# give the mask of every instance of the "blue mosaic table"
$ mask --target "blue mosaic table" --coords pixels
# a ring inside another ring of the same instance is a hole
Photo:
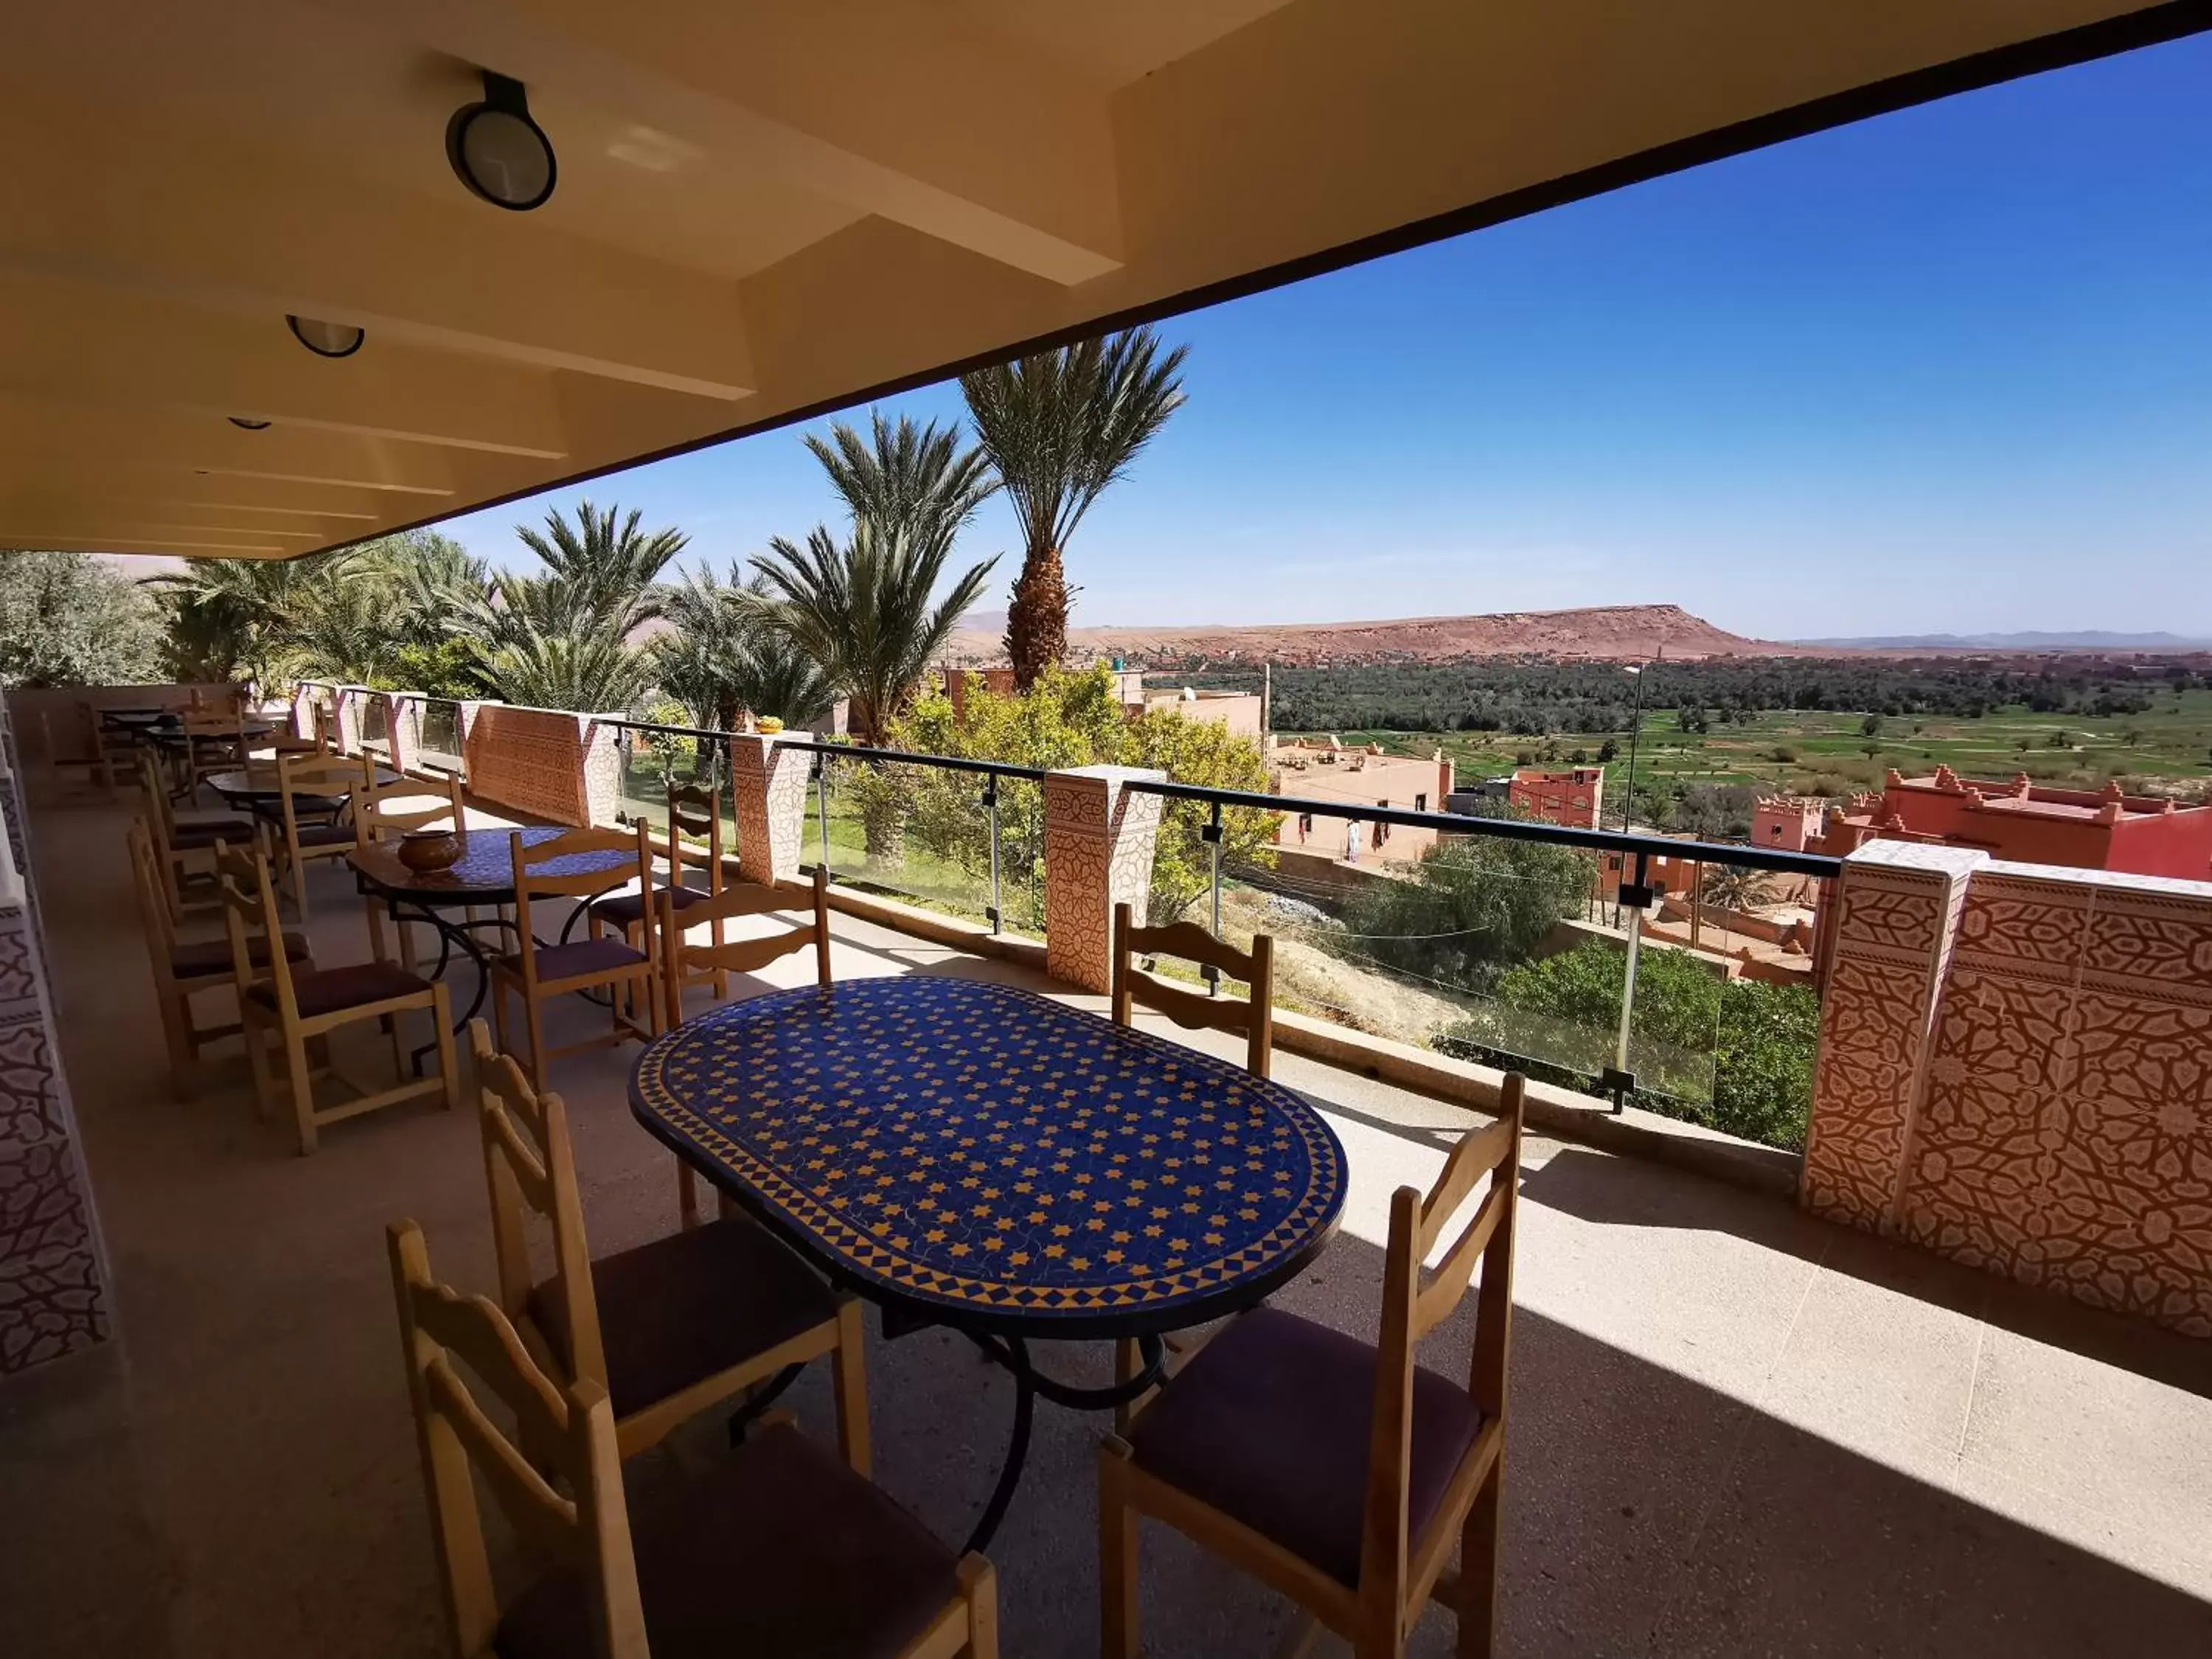
[[[631,1073],[631,1109],[647,1129],[832,1274],[884,1307],[886,1334],[935,1323],[961,1330],[1012,1373],[1018,1388],[1009,1455],[966,1549],[986,1548],[1011,1503],[1024,1466],[1036,1396],[1079,1409],[1102,1409],[1132,1401],[1164,1378],[1160,1334],[1255,1306],[1316,1257],[1333,1236],[1346,1195],[1346,1157],[1333,1131],[1298,1096],[1231,1064],[1018,988],[984,981],[907,975],[772,994],[710,1011],[650,1043]],[[1026,1346],[1036,1339],[1138,1339],[1143,1364],[1134,1376],[1111,1388],[1075,1388],[1039,1374]],[[748,1411],[765,1404],[799,1371],[794,1366]]]
[[[1314,1256],[1333,1231],[1344,1200],[1345,1158],[1333,1131],[1298,1096],[1231,1064],[1024,991],[985,981],[903,975],[771,994],[708,1012],[647,1046],[632,1073],[632,1107],[646,1125],[711,1179],[772,1221],[821,1263],[872,1296],[921,1304],[939,1321],[1042,1337],[1124,1336],[1182,1328],[1255,1304]]]

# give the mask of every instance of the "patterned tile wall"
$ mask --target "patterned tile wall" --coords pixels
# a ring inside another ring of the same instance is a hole
[[[765,884],[797,877],[801,861],[813,752],[788,747],[772,735],[744,734],[729,738],[740,872],[745,881]]]
[[[1164,781],[1164,772],[1097,766],[1050,774],[1044,783],[1047,965],[1050,975],[1097,993],[1111,989],[1111,931],[1114,906],[1124,901],[1136,906],[1140,921],[1148,896],[1163,799],[1155,794],[1132,792],[1125,786],[1135,781]]]
[[[111,1329],[105,1270],[85,1175],[76,1147],[74,1118],[57,1048],[51,1000],[45,986],[46,955],[28,884],[29,827],[13,773],[0,778],[0,811],[7,830],[0,853],[0,1375],[17,1372],[105,1340]]]
[[[1927,1041],[1969,875],[1984,854],[1883,841],[1848,860],[1836,900],[1835,944],[1824,995],[1814,1105],[1801,1191],[1806,1207],[1832,1219],[1871,1230],[1883,1226],[1893,1206],[1926,1060]]]
[[[476,706],[465,738],[465,758],[469,793],[489,805],[509,807],[554,823],[581,827],[592,822],[586,779],[586,749],[592,724],[589,716],[486,703]]]
[[[1880,1228],[1983,1269],[2212,1337],[2212,885],[1981,861],[1941,895],[1894,865],[1869,872],[1853,857],[1839,898],[1837,958],[1826,1000],[1804,1190],[1808,1208],[1858,1225]]]
[[[1993,865],[1972,880],[1934,1042],[1927,1106],[1900,1191],[1899,1227],[1905,1237],[1983,1267],[2200,1335],[2212,1335],[2212,885],[2094,879],[2034,866]]]

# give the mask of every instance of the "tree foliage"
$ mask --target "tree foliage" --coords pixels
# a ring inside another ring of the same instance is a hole
[[[957,430],[902,418],[892,425],[877,416],[867,442],[842,422],[833,426],[830,441],[810,438],[809,445],[848,508],[848,533],[842,542],[827,526],[817,526],[802,544],[778,537],[754,562],[755,579],[738,600],[787,641],[797,656],[816,664],[829,687],[849,699],[848,729],[858,742],[872,743],[908,709],[959,620],[980,597],[995,557],[945,580],[956,538],[992,489],[979,452],[959,450]]]
[[[703,566],[665,594],[665,615],[673,629],[652,647],[652,670],[661,690],[683,706],[688,723],[709,729],[738,730],[747,714],[776,718],[794,729],[819,724],[834,701],[834,692],[820,667],[762,613],[764,587],[758,579],[743,583],[734,565],[726,584]]]
[[[1067,540],[1103,491],[1126,474],[1130,464],[1185,400],[1180,374],[1188,349],[1180,345],[1163,354],[1153,331],[1142,327],[970,372],[962,377],[962,389],[981,445],[1008,497],[1024,541],[1024,562],[1012,593],[1006,643],[1020,688],[1030,687],[1045,668],[1064,659],[1070,598],[1062,563]]]
[[[1819,1024],[1819,1000],[1809,988],[1726,978],[1681,951],[1649,945],[1640,952],[1632,1031],[1640,1045],[1631,1051],[1639,1078],[1637,1103],[1747,1139],[1788,1148],[1802,1148],[1809,1108]],[[1603,940],[1590,940],[1567,952],[1514,968],[1497,980],[1498,1004],[1605,1036],[1618,1029],[1625,974],[1623,952]],[[1459,1035],[1480,1047],[1496,1036],[1478,1019]]]
[[[1440,839],[1405,879],[1376,881],[1356,891],[1346,906],[1343,933],[1322,935],[1322,942],[1345,953],[1465,991],[1485,991],[1502,971],[1528,958],[1561,918],[1582,912],[1596,874],[1593,857],[1577,849],[1494,835],[1471,834]],[[1481,801],[1482,816],[1519,820],[1527,815],[1502,803]]]
[[[1218,725],[1158,710],[1131,721],[1119,702],[1114,674],[1102,666],[1078,672],[1049,667],[1026,693],[971,691],[958,714],[941,690],[925,695],[887,733],[892,747],[1054,770],[1102,763],[1162,768],[1175,781],[1229,789],[1265,791],[1267,772],[1257,745]],[[989,817],[979,805],[982,779],[935,768],[854,768],[865,822],[877,794],[888,810],[902,811],[904,833],[931,852],[980,875],[989,867]],[[1024,780],[1002,778],[998,785],[1001,885],[1008,918],[1031,928],[1042,925],[1043,806],[1040,786]],[[1147,910],[1155,923],[1177,918],[1208,889],[1212,852],[1200,836],[1208,810],[1194,802],[1165,802]],[[1269,863],[1279,814],[1255,808],[1224,812],[1224,862]],[[866,775],[895,774],[878,782]]]
[[[161,672],[162,620],[159,606],[137,582],[88,553],[67,551],[11,551],[0,554],[0,685],[11,688],[146,684]]]

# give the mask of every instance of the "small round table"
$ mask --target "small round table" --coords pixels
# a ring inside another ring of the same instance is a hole
[[[1302,1098],[1227,1062],[1018,988],[986,981],[908,975],[773,994],[708,1012],[648,1045],[631,1074],[631,1109],[647,1129],[840,1281],[884,1307],[887,1325],[945,1324],[969,1336],[1012,1373],[1018,1392],[1007,1462],[967,1548],[988,1546],[1019,1481],[1036,1395],[1081,1410],[1125,1404],[1163,1380],[1161,1335],[1256,1305],[1318,1255],[1334,1231],[1346,1194],[1346,1157],[1332,1129]],[[1037,1373],[1029,1360],[1030,1339],[1140,1339],[1145,1364],[1139,1377],[1110,1389],[1074,1389]]]
[[[283,793],[272,777],[258,777],[240,769],[207,775],[201,781],[230,805],[257,811],[278,805]],[[316,815],[333,815],[344,806],[347,796],[313,794],[295,790],[292,795],[299,808]],[[374,769],[377,787],[383,788],[402,781],[402,774],[380,764]]]
[[[491,957],[476,930],[486,927],[514,932],[514,924],[502,918],[453,917],[449,911],[514,904],[515,897],[510,838],[519,834],[526,850],[569,833],[556,826],[513,830],[477,828],[459,832],[464,848],[455,863],[441,872],[417,872],[400,862],[397,842],[379,842],[347,854],[360,893],[383,900],[394,923],[424,922],[439,935],[441,948],[432,977],[442,977],[456,946],[477,965],[479,977],[475,996],[456,1021],[455,1030],[462,1030],[482,1007],[489,982]],[[619,885],[635,868],[635,854],[628,850],[569,854],[532,866],[538,873],[556,876],[585,874],[603,869],[614,873],[611,885]],[[566,924],[571,929],[587,907],[579,904]]]

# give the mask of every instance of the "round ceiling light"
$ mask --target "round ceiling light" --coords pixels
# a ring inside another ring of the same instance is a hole
[[[526,211],[542,205],[552,195],[556,179],[556,161],[550,140],[529,113],[523,83],[486,70],[483,75],[485,98],[457,109],[448,124],[446,137],[447,155],[455,173],[471,192],[485,201],[510,210]]]
[[[235,416],[227,417],[230,423],[238,428],[250,431],[258,431],[266,429],[272,424],[269,421]]]
[[[365,339],[364,328],[288,314],[287,321],[292,333],[307,348],[319,356],[333,359],[349,357],[360,349]]]

